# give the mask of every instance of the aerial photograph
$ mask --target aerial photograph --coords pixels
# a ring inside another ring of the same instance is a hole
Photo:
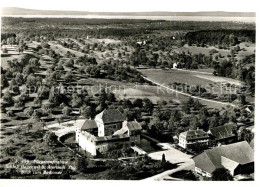
[[[255,181],[255,149],[254,145],[255,133],[255,83],[256,11],[221,11],[188,10],[181,7],[172,6],[155,1],[161,5],[149,10],[149,4],[129,6],[131,0],[124,3],[115,0],[94,2],[78,0],[66,3],[62,1],[39,1],[38,6],[36,1],[18,0],[9,1],[5,0],[1,9],[1,75],[0,122],[0,179],[49,179],[84,180],[136,180],[159,181],[184,181]]]

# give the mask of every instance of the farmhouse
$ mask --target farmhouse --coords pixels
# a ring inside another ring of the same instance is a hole
[[[136,121],[128,122],[125,118],[122,113],[115,109],[109,109],[103,111],[97,115],[93,120],[89,119],[83,120],[77,120],[75,124],[76,128],[76,140],[81,148],[86,151],[91,153],[94,156],[99,153],[103,153],[107,151],[109,146],[114,145],[120,145],[133,146],[140,143],[140,139],[141,125]]]
[[[209,135],[204,131],[199,129],[197,130],[191,130],[180,133],[179,138],[179,146],[185,149],[188,148],[189,148],[197,144],[199,144],[208,145],[209,137]]]
[[[254,151],[246,141],[242,141],[244,142],[232,143],[234,144],[225,145],[218,147],[212,149],[206,150],[202,153],[194,157],[193,158],[193,159],[195,163],[195,172],[198,174],[203,175],[201,176],[211,177],[213,172],[218,168],[225,168],[229,170],[232,176],[240,174],[251,173],[253,172],[254,168]]]
[[[208,132],[209,135],[218,143],[224,144],[233,143],[237,138],[236,134],[234,133],[234,129],[236,126],[232,124],[228,124],[226,125],[220,126],[213,128],[211,128]]]

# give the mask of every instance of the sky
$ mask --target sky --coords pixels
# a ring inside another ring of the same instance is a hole
[[[103,12],[141,12],[158,11],[181,12],[211,11],[250,12],[256,12],[256,0],[246,0],[246,2],[241,0],[177,0],[69,0],[6,0],[0,0],[1,4],[1,7],[15,7],[32,9],[49,10],[73,10],[80,11]]]

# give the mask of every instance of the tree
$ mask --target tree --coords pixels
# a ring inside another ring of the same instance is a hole
[[[65,63],[65,66],[68,67],[72,68],[74,66],[74,62],[73,59],[71,59]]]
[[[14,102],[13,98],[10,93],[9,91],[6,91],[3,97],[3,99],[8,105],[12,105]]]
[[[154,107],[152,102],[147,98],[144,98],[143,101],[143,110],[149,113],[150,115],[152,112]]]
[[[85,172],[87,168],[88,164],[88,160],[84,157],[78,157],[76,163],[77,170],[81,172]]]
[[[37,110],[34,110],[33,115],[32,113],[32,118],[36,120],[37,121],[39,121],[42,114]]]
[[[67,72],[64,77],[64,80],[67,82],[72,82],[74,78],[73,74],[71,72]]]
[[[60,127],[60,125],[63,121],[63,117],[59,117],[56,119],[59,125]]]
[[[73,93],[71,102],[71,106],[74,107],[79,107],[82,103],[82,99],[77,93]]]
[[[63,71],[64,69],[63,65],[61,64],[60,64],[54,69],[56,70]]]
[[[21,73],[17,73],[15,77],[15,81],[16,81],[18,85],[22,85],[24,83],[24,79],[22,74]]]
[[[35,87],[37,82],[37,80],[35,76],[31,75],[30,74],[27,78],[27,79],[26,83],[27,87],[32,88],[30,87]]]
[[[29,130],[32,129],[33,126],[32,123],[28,123],[27,128],[29,134]]]
[[[129,99],[125,100],[124,99],[123,106],[125,108],[130,108],[128,109],[132,108],[133,104],[132,103]]]
[[[62,109],[62,113],[65,115],[70,115],[70,114],[72,111],[70,107],[67,106]]]
[[[8,52],[7,48],[2,48],[2,52],[4,53],[8,53]]]
[[[29,65],[34,68],[37,67],[41,66],[40,65],[39,59],[35,58],[31,58],[29,61]]]
[[[8,110],[10,111],[6,111],[8,112],[6,113],[8,117],[14,117],[15,115],[13,111],[12,110]]]
[[[105,103],[107,99],[107,94],[104,88],[101,90],[101,92],[99,96],[99,103],[101,104],[105,104]]]
[[[143,106],[143,100],[139,98],[138,98],[136,99],[135,99],[133,103],[134,107],[137,107],[142,108]]]
[[[1,87],[4,88],[8,86],[9,85],[8,80],[5,75],[1,73]]]
[[[110,93],[107,94],[107,100],[110,102],[115,102],[116,101],[115,94],[110,92]]]
[[[190,107],[185,104],[182,106],[182,110],[187,114],[190,114]]]
[[[80,109],[80,111],[81,115],[82,115],[87,118],[92,118],[93,117],[95,112],[94,113],[94,108],[93,108],[90,106],[82,106]]]
[[[217,168],[214,172],[213,170],[212,176],[212,180],[215,181],[232,181],[233,179],[232,175],[230,174],[229,170],[228,170],[224,168]]]
[[[44,137],[45,143],[46,141],[48,145],[54,145],[52,144],[56,143],[57,139],[57,135],[56,137],[55,133],[51,132],[50,132],[46,133],[46,135]]]
[[[166,163],[166,161],[165,154],[162,154],[162,163]]]
[[[33,73],[33,69],[30,65],[26,65],[23,69],[23,73],[24,75],[28,75],[32,73]]]

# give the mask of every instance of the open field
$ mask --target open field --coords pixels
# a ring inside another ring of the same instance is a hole
[[[173,51],[178,52],[185,52],[185,53],[189,52],[193,54],[200,54],[198,53],[204,54],[208,56],[209,56],[209,52],[214,49],[218,51],[218,53],[216,53],[211,56],[215,56],[214,57],[219,53],[220,53],[222,57],[223,55],[225,59],[228,59],[227,55],[230,55],[230,50],[220,49],[217,48],[213,46],[206,47],[188,46],[186,43],[183,47],[177,48],[173,48]],[[244,57],[255,53],[255,44],[250,43],[246,42],[244,44],[244,42],[237,45],[241,48],[239,49],[244,49],[242,48],[246,49],[244,50],[239,51],[237,55],[236,56],[237,60],[240,60],[244,58]]]
[[[168,88],[173,88],[168,84],[171,84],[175,82],[179,83],[183,83],[189,85],[193,87],[197,86],[206,87],[208,90],[210,87],[210,92],[214,94],[220,94],[225,93],[225,91],[221,86],[221,81],[228,82],[231,84],[239,84],[239,82],[233,79],[231,79],[220,77],[216,77],[212,75],[202,75],[201,73],[187,72],[189,71],[167,70],[143,69],[141,70],[140,70],[147,78],[154,81],[159,84]],[[227,106],[228,103],[225,103],[217,101],[211,102],[211,101],[207,99],[203,99],[201,100],[200,100],[202,104],[206,105],[211,108],[221,108]],[[173,92],[171,93],[181,100],[184,100],[180,98],[186,98],[190,97],[191,95],[185,92],[185,90],[179,94]],[[168,90],[165,88],[161,90]],[[180,94],[183,93],[185,94]]]
[[[3,69],[7,69],[8,68],[7,63],[8,60],[12,60],[16,58],[18,61],[22,58],[23,54],[15,54],[17,55],[12,55],[4,57],[1,56],[1,67],[3,67]]]
[[[239,141],[250,141],[254,136],[252,130],[254,126],[254,104],[250,105],[248,101],[254,102],[255,69],[237,67],[238,60],[248,57],[242,62],[247,67],[255,63],[255,56],[247,56],[255,53],[255,24],[232,22],[215,22],[209,17],[210,21],[185,22],[187,21],[106,19],[52,18],[3,17],[2,23],[1,45],[5,47],[1,65],[4,69],[1,84],[2,92],[1,102],[0,145],[0,178],[70,179],[107,180],[140,180],[145,178],[155,180],[180,180],[171,174],[181,171],[183,175],[188,170],[194,170],[193,155],[200,154],[202,150],[218,146],[218,142],[212,133],[208,147],[200,146],[201,137],[194,138],[194,142],[183,142],[197,145],[189,150],[176,147],[181,140],[181,133],[196,129],[208,132],[213,128],[228,124],[236,124],[238,128],[232,128],[232,134],[239,136]],[[16,165],[18,161],[37,161],[66,161],[66,166],[63,173],[56,175],[46,175],[40,172],[23,175],[16,171],[17,167],[10,169],[8,164]],[[226,77],[236,77],[240,76],[244,88],[251,86],[244,97],[235,90],[241,82]],[[76,133],[87,131],[98,138],[82,133],[85,138],[76,140]],[[97,149],[97,155],[91,155],[89,148]],[[8,67],[7,60],[18,59]],[[137,147],[144,150],[138,155]],[[225,78],[212,75],[215,72]],[[119,110],[110,113],[110,108]],[[243,130],[252,127],[247,133]],[[140,18],[148,18],[140,14]],[[23,51],[20,55],[15,51]],[[223,63],[226,58],[229,62]]]
[[[184,83],[190,85],[204,85],[215,84],[221,82],[226,82],[232,84],[240,84],[240,82],[234,79],[227,78],[223,77],[217,77],[213,75],[202,75],[199,71],[197,74],[194,70],[194,72],[185,71],[173,70],[150,69],[140,69],[142,70],[138,70],[143,73],[147,78],[150,78],[157,81],[162,84],[168,85],[174,82],[180,83]]]
[[[69,51],[70,52],[74,54],[76,55],[74,56],[81,57],[79,56],[84,56],[84,53],[82,53],[78,51],[70,49],[64,47],[59,44],[52,42],[47,43],[49,44],[52,50],[56,50],[55,51],[63,56]]]
[[[208,80],[218,83],[221,82],[225,83],[223,82],[227,82],[231,84],[238,85],[238,86],[242,84],[240,81],[234,79],[223,77],[214,76],[210,75],[194,75],[197,77]]]

